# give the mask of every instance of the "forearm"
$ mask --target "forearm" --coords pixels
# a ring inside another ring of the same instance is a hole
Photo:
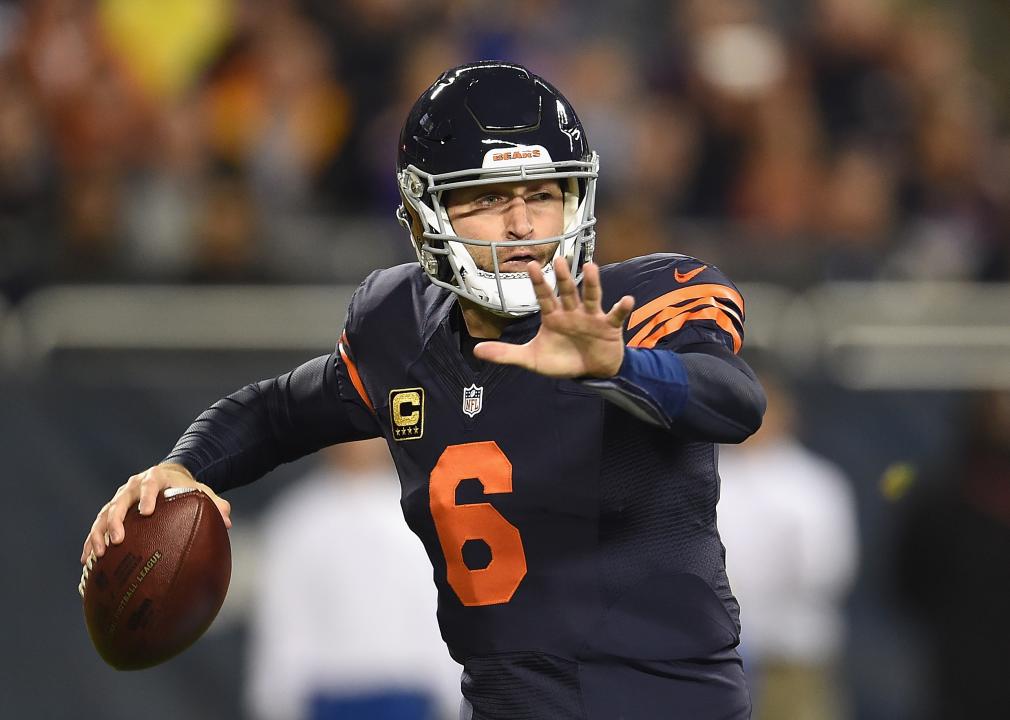
[[[681,436],[723,443],[738,443],[750,436],[760,425],[765,407],[764,394],[752,370],[742,361],[716,345],[697,352],[675,352],[663,349],[626,349],[624,362],[616,376],[605,380],[586,380],[585,384],[595,387],[605,398],[643,420],[670,430]]]
[[[195,419],[163,462],[181,464],[196,478],[219,492],[254,481],[285,461],[286,453],[282,451],[283,433],[273,433],[270,418],[271,413],[269,397],[272,393],[268,380],[257,384],[247,386],[215,403]]]
[[[294,460],[331,444],[377,436],[373,420],[359,408],[340,397],[337,375],[332,368],[333,356],[313,360],[280,377],[249,385],[219,401],[199,416],[181,437],[163,462],[180,464],[190,471],[197,479],[219,492],[254,481],[280,464]]]
[[[729,356],[733,360],[704,353],[677,353],[682,360],[688,374],[689,396],[680,416],[674,420],[672,429],[681,435],[723,443],[740,443],[757,431],[761,424],[766,406],[765,394],[755,374],[747,365],[734,356]]]

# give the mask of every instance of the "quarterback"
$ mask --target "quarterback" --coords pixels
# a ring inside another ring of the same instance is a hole
[[[738,608],[727,581],[716,519],[718,495],[717,444],[742,442],[760,426],[766,399],[754,374],[740,358],[745,315],[742,295],[717,268],[688,256],[660,253],[600,268],[591,261],[596,240],[594,206],[599,161],[572,106],[552,85],[519,65],[484,61],[447,70],[422,94],[408,115],[400,137],[396,177],[403,201],[396,213],[416,250],[417,262],[372,272],[357,289],[335,349],[279,377],[246,386],[200,414],[163,462],[130,478],[100,511],[84,544],[81,562],[122,540],[124,513],[134,504],[151,514],[161,489],[194,485],[210,495],[228,521],[229,505],[219,494],[259,478],[275,467],[331,444],[382,436],[400,475],[402,515],[426,548],[438,593],[438,622],[450,653],[463,666],[461,719],[740,719],[750,717],[750,701],[740,658]]]

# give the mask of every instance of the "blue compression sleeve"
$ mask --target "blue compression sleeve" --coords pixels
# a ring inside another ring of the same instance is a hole
[[[582,380],[583,384],[596,388],[605,398],[644,420],[669,428],[681,413],[688,398],[688,376],[682,358],[676,353],[665,350],[626,348],[622,364],[617,374],[612,378]]]
[[[676,352],[665,349],[626,348],[623,364],[615,377],[603,379],[582,379],[582,383],[597,390],[605,399],[640,419],[688,438],[725,443],[740,443],[760,426],[765,407],[764,393],[753,371],[739,358],[723,347],[714,345],[694,345],[691,352]]]

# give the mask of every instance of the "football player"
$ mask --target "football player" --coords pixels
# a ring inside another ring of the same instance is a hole
[[[450,653],[462,666],[463,719],[747,718],[751,707],[740,658],[738,608],[727,581],[715,516],[719,489],[716,443],[743,441],[760,426],[765,400],[759,382],[738,354],[743,341],[744,300],[730,281],[714,266],[677,254],[652,255],[601,268],[592,263],[598,159],[572,106],[552,85],[519,65],[482,61],[447,71],[417,100],[401,132],[396,177],[403,198],[397,216],[409,233],[419,262],[373,272],[354,293],[336,350],[275,379],[252,384],[215,404],[193,422],[164,462],[130,478],[101,510],[83,547],[82,563],[123,539],[123,517],[131,504],[150,514],[163,487],[196,485],[214,499],[228,523],[229,505],[217,494],[259,478],[274,467],[334,443],[379,436],[386,440],[400,476],[402,513],[427,550],[439,596],[438,620]]]

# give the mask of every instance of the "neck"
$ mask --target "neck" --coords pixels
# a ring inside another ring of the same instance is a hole
[[[467,330],[471,337],[481,339],[496,339],[500,337],[504,329],[513,319],[508,317],[497,315],[463,298],[459,298],[460,307]]]

